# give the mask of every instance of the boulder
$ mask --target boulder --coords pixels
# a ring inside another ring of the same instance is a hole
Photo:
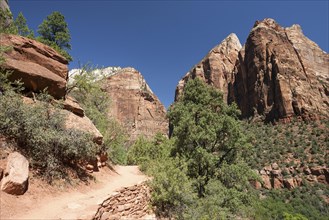
[[[2,35],[0,39],[0,44],[12,48],[4,53],[5,62],[1,65],[3,69],[12,71],[11,80],[21,80],[24,87],[32,91],[38,92],[47,89],[48,93],[54,97],[59,99],[64,97],[66,93],[66,82],[68,74],[68,66],[67,68],[68,61],[56,51],[50,47],[34,40],[20,36],[14,35]]]
[[[63,104],[64,109],[65,109],[79,116],[83,117],[84,115],[84,111],[83,109],[79,104],[74,98],[70,96],[66,96],[66,97]]]
[[[125,129],[130,137],[130,141],[134,141],[141,135],[147,138],[152,138],[157,133],[161,133],[167,136],[168,130],[168,121],[166,117],[166,109],[155,94],[151,90],[140,72],[133,68],[124,68],[114,73],[107,78],[104,83],[104,88],[111,98],[111,104],[109,113],[109,117],[116,119]]]
[[[276,162],[271,165],[273,170],[279,170],[279,167],[277,163]]]
[[[292,178],[287,178],[289,179],[284,179],[283,183],[285,187],[285,188],[290,189],[292,189],[296,187],[295,182],[296,181]]]
[[[253,181],[250,181],[250,183],[254,188],[258,190],[259,188],[260,190],[262,186],[260,182],[255,180],[251,180]]]
[[[102,144],[103,140],[103,136],[102,135],[98,130],[93,123],[89,118],[85,116],[81,117],[73,113],[66,110],[62,110],[65,115],[66,115],[65,126],[68,129],[74,129],[91,134],[93,138],[93,141],[98,144]]]
[[[327,179],[325,175],[319,175],[318,177],[317,175],[317,180],[319,183],[328,184],[329,182],[327,182]]]
[[[280,178],[273,178],[272,180],[273,184],[272,182],[273,188],[274,189],[278,189],[283,188],[283,186],[282,179]]]
[[[6,168],[4,178],[3,178],[1,186],[1,190],[9,194],[17,195],[21,195],[25,193],[28,188],[29,167],[29,163],[28,161],[24,156],[17,152],[16,152],[9,154]]]
[[[263,175],[261,176],[263,183],[263,187],[266,189],[272,189],[272,186],[270,178],[268,175]]]

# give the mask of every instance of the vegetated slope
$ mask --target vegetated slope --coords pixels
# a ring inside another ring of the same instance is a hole
[[[291,123],[272,125],[257,121],[250,122],[244,121],[243,126],[246,132],[252,136],[253,147],[247,156],[249,165],[258,172],[262,179],[262,183],[258,182],[253,183],[263,196],[262,205],[259,211],[261,216],[265,219],[270,219],[282,212],[302,214],[310,219],[326,219],[329,214],[329,155],[329,121],[327,119],[322,121],[303,122],[305,121],[292,120]]]

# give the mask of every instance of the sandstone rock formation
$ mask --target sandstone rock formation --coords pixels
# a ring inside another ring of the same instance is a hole
[[[65,126],[68,129],[73,129],[77,130],[91,134],[94,142],[98,144],[102,144],[103,140],[103,136],[102,135],[95,126],[90,119],[86,116],[81,117],[71,112],[64,110],[63,109],[63,113],[66,115]]]
[[[258,172],[262,180],[262,183],[258,182],[252,182],[252,185],[257,189],[262,187],[266,189],[278,189],[283,188],[292,189],[302,185],[302,180],[304,179],[309,182],[317,182],[329,185],[329,169],[324,166],[317,166],[309,168],[308,166],[303,166],[284,168],[281,169],[276,163],[265,167]]]
[[[231,35],[215,48],[179,82],[176,91],[176,101],[186,82],[189,78],[199,77],[209,84],[219,89],[224,93],[224,97],[229,105],[235,100],[242,113],[242,117],[248,117],[257,115],[261,115],[265,116],[265,120],[272,121],[277,119],[288,120],[293,116],[297,116],[306,119],[313,119],[322,115],[328,116],[329,104],[329,55],[323,51],[313,42],[303,35],[301,29],[297,24],[289,28],[283,28],[272,19],[265,19],[262,21],[257,21],[254,26],[249,35],[245,45],[241,48],[236,37]],[[220,56],[214,52],[219,50],[222,51]]]
[[[63,108],[81,117],[84,117],[85,113],[84,115],[84,110],[74,98],[70,96],[66,96],[66,100],[65,98],[63,105]]]
[[[229,89],[229,84],[233,81],[232,74],[234,68],[238,57],[238,54],[242,47],[238,38],[235,34],[231,34],[220,43],[220,44],[215,47],[196,65],[180,80],[178,84],[176,89],[175,100],[180,96],[186,83],[189,79],[193,79],[197,77],[201,79],[208,84],[211,85],[220,90],[224,93],[224,99],[227,100]]]
[[[155,219],[155,216],[152,217],[152,211],[149,207],[150,195],[150,191],[145,181],[143,183],[135,185],[131,187],[127,187],[123,188],[117,192],[116,192],[103,202],[98,209],[97,212],[93,218],[93,220],[114,219]]]
[[[290,28],[284,29],[272,19],[265,19],[264,21],[256,22],[248,37],[245,47],[244,56],[242,52],[239,61],[240,66],[235,74],[235,81],[234,86],[237,91],[232,95],[240,107],[244,116],[251,116],[255,114],[265,115],[268,120],[287,118],[292,116],[313,117],[320,113],[327,114],[329,103],[329,98],[325,91],[327,90],[329,83],[329,56],[324,52],[314,43],[305,37],[298,26],[294,26]]]
[[[21,79],[24,85],[24,87],[32,91],[41,91],[47,88],[49,94],[59,99],[64,97],[66,92],[66,83],[68,71],[68,66],[67,68],[68,61],[53,49],[39,42],[24,37],[13,35],[1,35],[0,42],[1,46],[7,46],[11,48],[4,53],[5,62],[2,67],[13,72],[10,78],[12,80],[17,80]]]
[[[17,152],[16,152],[9,154],[7,164],[1,186],[1,190],[7,193],[15,195],[21,195],[25,193],[28,187],[29,165],[29,163],[26,158]]]
[[[142,135],[148,138],[153,137],[158,132],[166,135],[168,131],[168,122],[166,118],[166,112],[165,108],[154,93],[150,89],[140,72],[132,68],[125,68],[118,71],[113,75],[107,78],[104,88],[111,97],[110,116],[119,121],[122,126],[126,129],[132,141],[136,140],[138,136]]]

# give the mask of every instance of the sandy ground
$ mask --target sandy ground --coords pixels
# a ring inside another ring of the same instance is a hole
[[[90,219],[96,212],[99,204],[109,197],[113,192],[123,187],[130,186],[141,182],[147,179],[147,177],[139,171],[138,167],[134,166],[116,166],[113,171],[106,169],[98,173],[95,173],[97,181],[88,185],[81,185],[74,187],[69,187],[65,189],[61,189],[50,186],[37,180],[31,181],[28,192],[21,196],[15,196],[9,195],[3,192],[0,192],[0,219],[29,219],[33,220],[40,219],[44,220],[49,219]]]

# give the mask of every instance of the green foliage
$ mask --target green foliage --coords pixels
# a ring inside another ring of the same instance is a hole
[[[34,39],[34,35],[33,31],[28,28],[25,17],[23,16],[22,12],[20,12],[17,17],[14,23],[17,28],[18,32],[19,35],[30,38]]]
[[[72,61],[72,58],[67,51],[71,49],[70,41],[71,39],[67,23],[66,24],[65,18],[60,12],[56,11],[47,16],[47,17],[38,28],[38,32],[40,35],[37,39],[41,42],[48,45],[52,47],[62,54],[68,61]]]
[[[293,121],[289,124],[281,124],[279,127],[271,124],[266,124],[254,122],[250,123],[244,121],[242,124],[245,130],[253,136],[253,144],[256,146],[249,151],[247,157],[251,158],[248,162],[251,167],[256,169],[260,169],[267,165],[275,162],[279,164],[280,167],[284,167],[288,159],[295,169],[301,166],[307,166],[311,163],[315,163],[318,164],[327,161],[327,154],[322,153],[329,150],[329,147],[326,134],[328,133],[329,129],[325,124],[329,119],[324,119],[321,121],[315,122]],[[292,162],[296,159],[302,159],[303,164]]]
[[[150,185],[152,189],[152,204],[156,206],[156,212],[161,216],[178,219],[230,219],[251,215],[253,202],[256,198],[249,184],[249,180],[256,179],[255,175],[243,160],[244,151],[248,149],[247,139],[242,133],[237,119],[238,113],[235,106],[226,106],[223,102],[221,94],[204,84],[199,80],[192,80],[187,83],[182,97],[170,110],[168,115],[173,128],[173,133],[169,140],[158,135],[152,140],[138,139],[128,152],[128,164],[139,164],[153,179]]]
[[[64,123],[65,115],[58,109],[53,106],[49,103],[50,96],[43,94],[37,96],[37,100],[34,104],[24,105],[22,97],[7,86],[0,99],[0,133],[8,137],[12,138],[17,142],[18,150],[21,151],[30,158],[31,165],[35,170],[39,170],[39,172],[47,181],[51,182],[55,179],[60,178],[67,177],[66,168],[75,166],[79,160],[83,159],[85,160],[94,157],[99,149],[97,145],[92,142],[92,138],[88,135],[79,131],[65,128]]]
[[[153,163],[159,163],[169,158],[170,153],[172,146],[172,141],[163,136],[164,135],[159,133],[151,140],[147,140],[142,136],[138,138],[134,144],[130,147],[128,152],[127,163],[130,165],[140,165],[141,171],[146,171],[151,170],[153,166],[157,166]]]
[[[90,118],[97,128],[103,135],[103,151],[107,151],[112,162],[120,164],[126,164],[127,157],[126,153],[127,149],[126,143],[127,137],[126,133],[122,127],[113,119],[109,118],[108,112],[110,108],[110,98],[108,94],[102,88],[102,79],[98,79],[96,75],[93,74],[92,68],[87,65],[85,65],[79,74],[75,75],[73,83],[68,86],[68,91],[73,97],[77,99],[79,103],[84,109],[86,115]]]
[[[205,196],[196,200],[186,211],[184,215],[184,219],[196,219],[194,220],[202,219],[206,220],[219,219],[237,219],[237,216],[242,217],[246,217],[253,213],[252,207],[249,205],[254,201],[255,197],[252,194],[239,191],[233,188],[227,189],[225,185],[222,184],[222,182],[214,179],[211,179],[207,185],[205,192]]]
[[[173,154],[178,156],[188,164],[188,176],[194,179],[194,184],[200,197],[204,196],[205,191],[205,187],[210,179],[215,178],[219,178],[220,172],[224,164],[232,165],[243,159],[241,155],[249,146],[247,142],[247,138],[242,133],[239,122],[237,119],[239,112],[235,105],[228,106],[224,104],[221,93],[207,85],[197,78],[193,80],[189,80],[184,89],[184,92],[180,100],[170,109],[168,114],[170,122],[173,126],[173,131],[172,136],[177,138],[173,151]]]
[[[13,22],[12,23],[13,18],[12,13],[11,14],[10,10],[6,10],[0,9],[0,34],[4,33],[9,34],[17,34],[17,29]]]
[[[293,214],[285,213],[283,214],[284,220],[306,220],[308,219],[304,216],[300,214]]]
[[[139,165],[142,167],[142,171],[145,171],[146,167],[144,167],[144,164],[148,164],[150,161],[152,156],[150,152],[151,152],[152,148],[154,148],[152,142],[148,140],[147,140],[142,136],[138,138],[133,145],[129,148],[127,156],[127,164],[130,165]]]
[[[156,211],[158,215],[178,219],[182,219],[183,215],[186,210],[188,206],[192,204],[196,198],[196,196],[193,192],[190,180],[186,174],[187,169],[185,164],[182,164],[180,160],[176,158],[167,158],[166,160],[162,160],[158,165],[153,168],[152,173],[154,177],[150,185],[152,189],[152,204],[157,207]]]
[[[265,192],[265,198],[262,199],[256,204],[255,209],[256,212],[255,219],[265,220],[269,219],[304,219],[325,220],[329,214],[329,205],[323,200],[323,195],[328,195],[329,191],[328,187],[320,184],[309,185],[305,184],[305,185],[294,189],[290,191],[286,189],[278,190],[274,190]]]

